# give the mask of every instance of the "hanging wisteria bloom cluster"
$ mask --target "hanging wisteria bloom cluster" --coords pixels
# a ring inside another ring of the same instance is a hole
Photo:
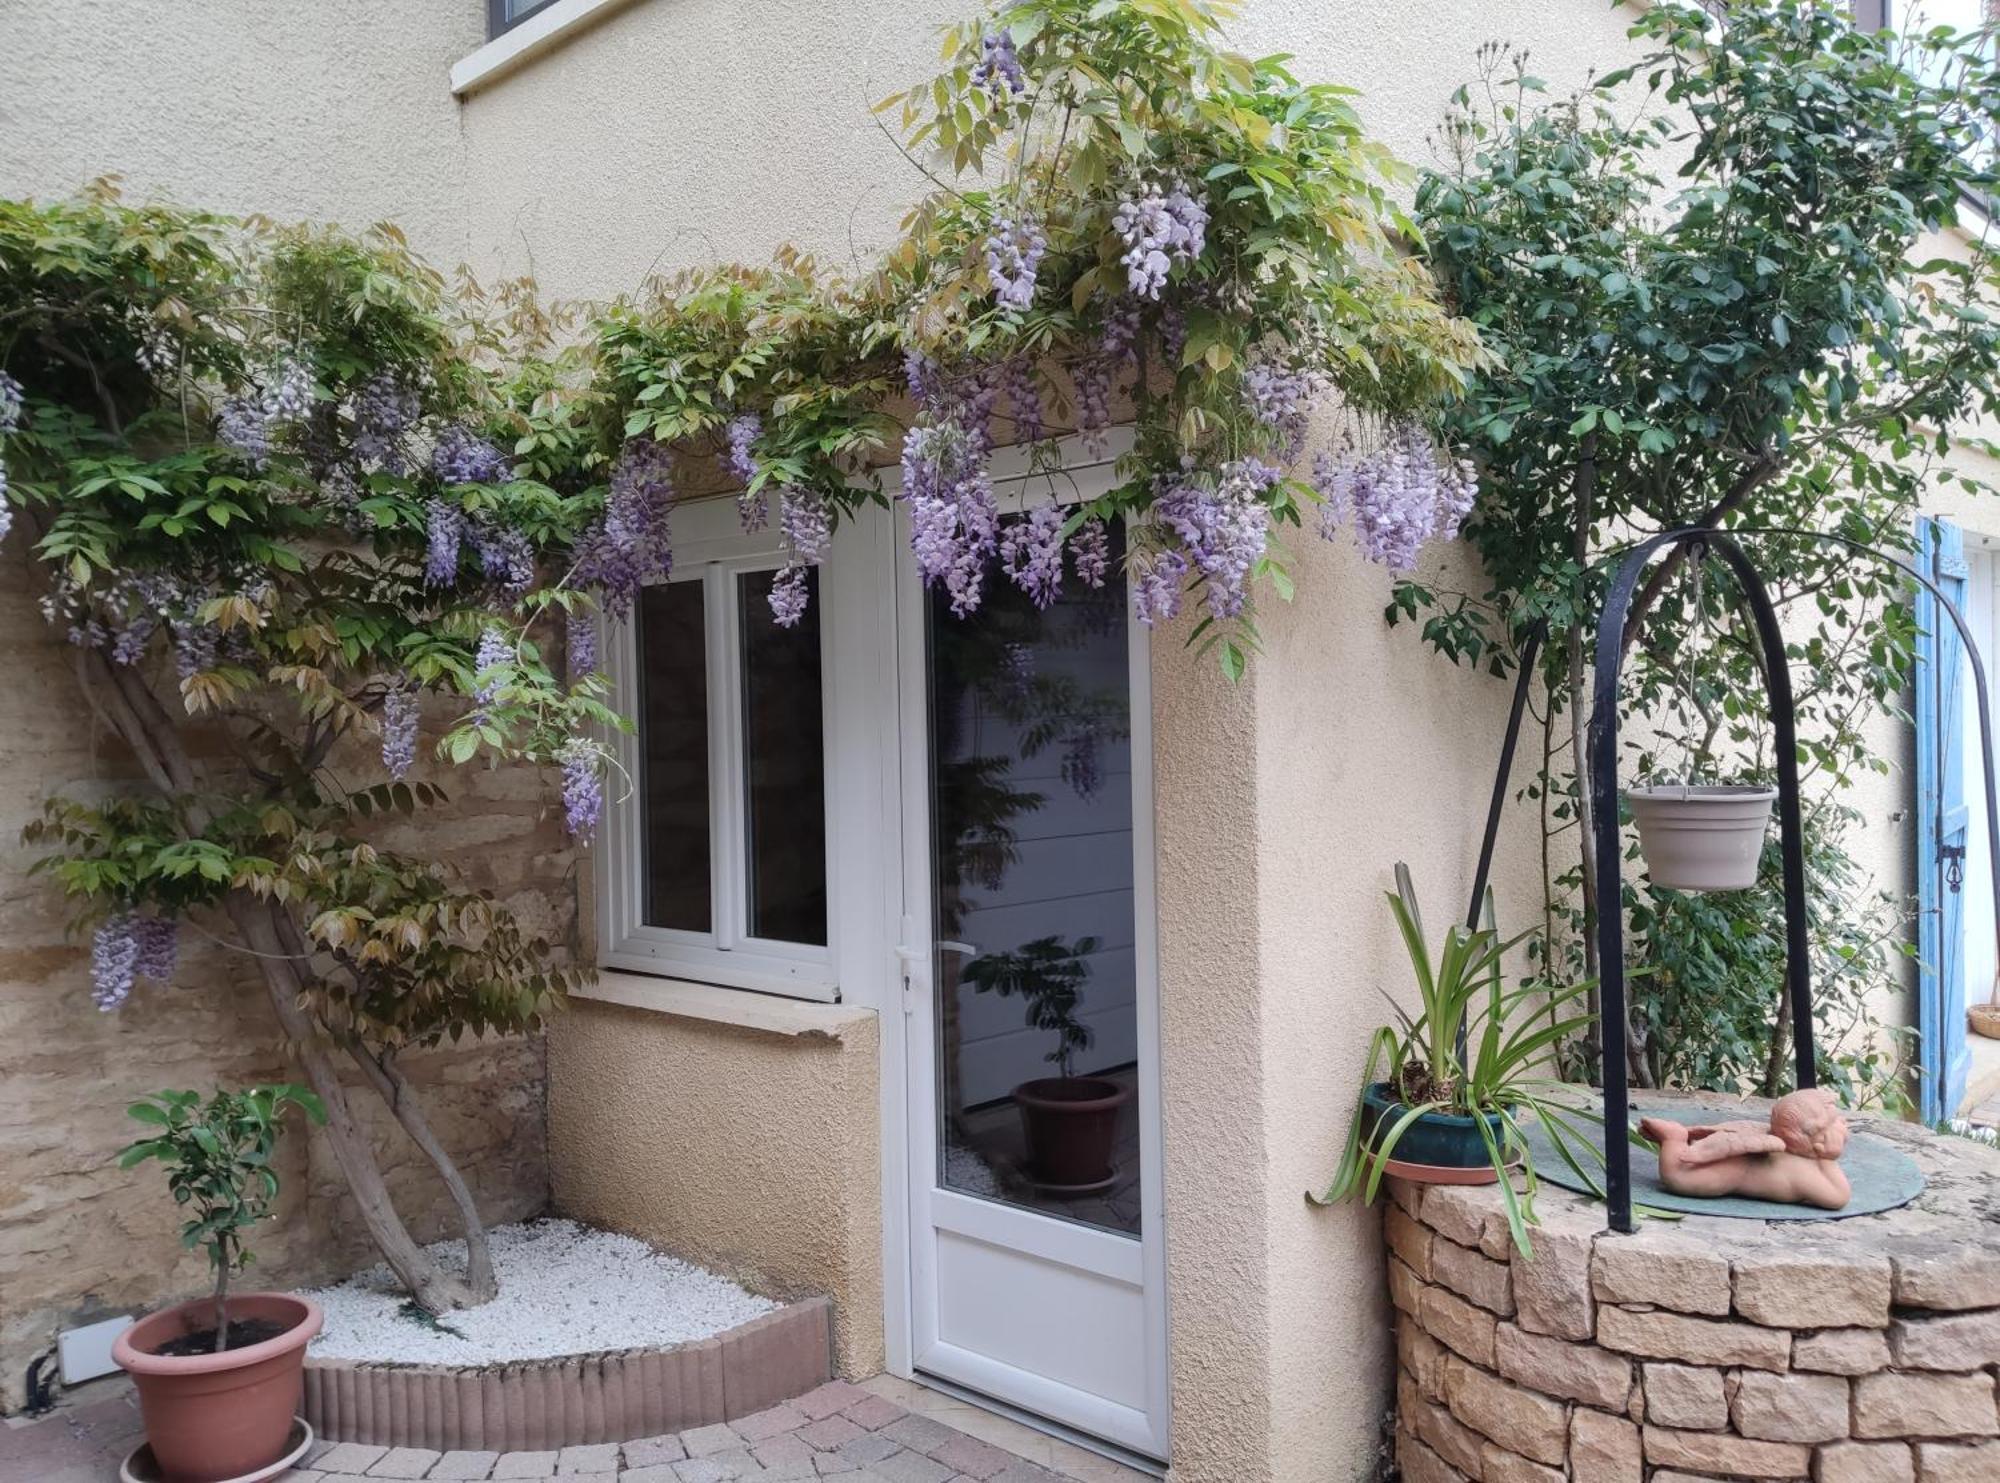
[[[121,1007],[129,997],[137,979],[142,978],[163,987],[174,974],[178,953],[178,928],[175,920],[125,911],[109,917],[93,932],[91,966],[93,1000],[99,1010],[108,1013]]]
[[[1411,569],[1426,542],[1454,538],[1476,502],[1479,487],[1476,467],[1470,460],[1442,458],[1430,436],[1414,421],[1402,421],[1385,429],[1374,447],[1357,448],[1350,437],[1337,452],[1323,452],[1315,459],[1312,483],[1321,497],[1321,534],[1330,539],[1350,520],[1357,543],[1368,559],[1398,572]]]

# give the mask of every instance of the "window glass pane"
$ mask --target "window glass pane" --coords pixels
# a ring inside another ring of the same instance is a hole
[[[1122,582],[1091,591],[1070,575],[1058,602],[1041,611],[1012,583],[995,579],[974,616],[955,618],[941,589],[930,600],[928,678],[931,723],[941,1186],[1136,1236],[1140,1229],[1140,1148],[1136,1101],[1137,1027],[1129,669]]]
[[[817,570],[807,572],[808,601],[803,619],[791,628],[776,624],[768,601],[773,573],[760,571],[740,575],[737,585],[743,649],[744,758],[749,936],[791,943],[821,945],[827,944],[826,818],[819,612]]]
[[[708,708],[703,584],[697,580],[653,585],[642,590],[638,607],[639,732],[645,885],[644,921],[647,925],[706,933],[711,931],[710,832]]]

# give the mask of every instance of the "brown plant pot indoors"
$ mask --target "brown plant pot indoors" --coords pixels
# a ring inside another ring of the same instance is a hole
[[[1100,1077],[1034,1079],[1016,1086],[1012,1095],[1021,1112],[1031,1175],[1037,1183],[1051,1190],[1081,1192],[1107,1187],[1116,1177],[1112,1162],[1119,1112],[1133,1095],[1131,1088]]]
[[[135,1379],[147,1438],[162,1478],[169,1483],[215,1483],[248,1475],[280,1459],[303,1396],[303,1363],[307,1344],[320,1330],[324,1317],[317,1303],[291,1294],[260,1292],[229,1296],[226,1307],[232,1325],[261,1321],[281,1328],[273,1338],[222,1353],[162,1354],[157,1351],[187,1336],[214,1328],[214,1301],[205,1297],[159,1311],[137,1322],[114,1342],[113,1357]]]

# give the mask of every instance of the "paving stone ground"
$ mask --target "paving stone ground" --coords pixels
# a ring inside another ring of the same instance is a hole
[[[834,1483],[1069,1483],[1109,1476],[1093,1467],[1083,1471],[1050,1468],[858,1385],[835,1381],[783,1405],[727,1423],[631,1442],[518,1453],[395,1449],[351,1443],[319,1443],[278,1483],[377,1483],[381,1480],[506,1480],[510,1483],[732,1483],[736,1480],[830,1480]],[[0,1430],[0,1478],[23,1476],[12,1469],[33,1459],[37,1483],[100,1483],[117,1477],[117,1459],[138,1440],[136,1409],[121,1400],[99,1403],[85,1426],[60,1416],[37,1426]],[[914,1387],[895,1392],[907,1399],[919,1399]]]

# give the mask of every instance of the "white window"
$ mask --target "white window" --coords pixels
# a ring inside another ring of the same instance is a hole
[[[836,748],[830,745],[828,684],[831,637],[821,572],[813,572],[807,616],[791,629],[773,622],[767,600],[771,579],[784,558],[773,535],[725,535],[717,526],[736,523],[734,501],[715,499],[676,512],[677,558],[671,580],[646,588],[629,618],[607,631],[606,654],[617,706],[637,727],[612,744],[623,771],[607,821],[601,883],[605,964],[727,986],[830,1000],[837,997],[828,789]]]
[[[489,39],[498,37],[553,4],[555,0],[488,0],[488,31]]]

